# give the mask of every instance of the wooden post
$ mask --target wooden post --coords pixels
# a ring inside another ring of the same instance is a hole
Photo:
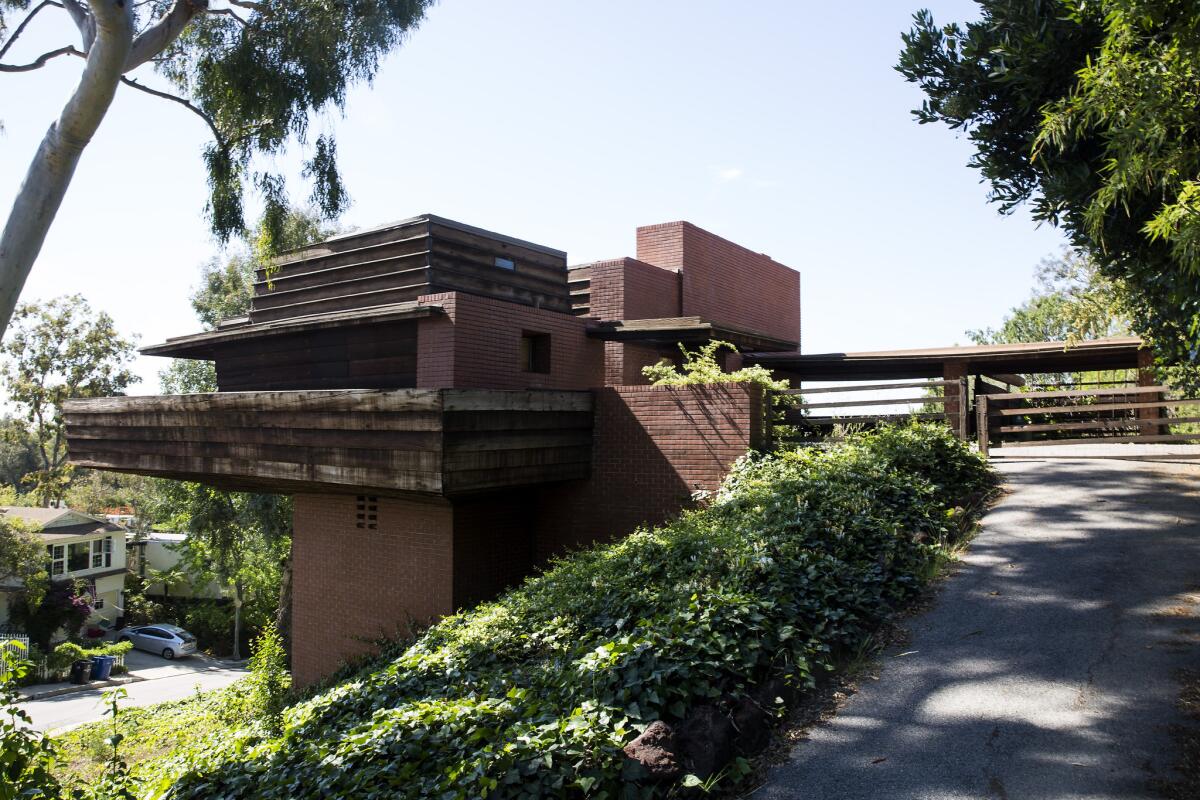
[[[986,455],[989,449],[988,414],[988,396],[980,393],[976,398],[977,420],[977,432],[979,448],[980,452]]]
[[[961,421],[968,408],[968,399],[966,394],[964,380],[967,373],[967,362],[960,360],[946,361],[943,365],[943,379],[948,382],[943,388],[944,398],[943,414],[946,422],[956,434],[961,436]]]
[[[1149,349],[1143,348],[1138,351],[1137,386],[1155,386],[1158,382],[1153,367],[1153,354]],[[1166,408],[1146,408],[1136,410],[1136,417],[1140,420],[1158,420],[1167,416]],[[1151,435],[1160,435],[1169,434],[1170,428],[1166,425],[1158,425],[1153,427],[1139,428],[1139,433]],[[1166,394],[1158,393],[1151,396],[1136,398],[1140,400],[1153,401],[1166,400]]]
[[[969,379],[965,376],[959,379],[959,394],[960,402],[958,414],[958,424],[957,428],[959,438],[966,442],[969,436],[969,424],[968,426],[970,404],[969,385]]]

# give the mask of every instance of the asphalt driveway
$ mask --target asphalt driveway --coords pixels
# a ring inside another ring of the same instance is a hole
[[[1009,493],[986,517],[983,530],[931,610],[910,622],[911,641],[885,657],[879,679],[867,682],[830,721],[815,728],[753,798],[948,800],[971,798],[1082,800],[1155,797],[1147,783],[1155,776],[1169,776],[1174,753],[1168,727],[1184,721],[1174,704],[1180,688],[1173,676],[1182,668],[1200,668],[1200,472],[1195,467],[1121,460],[1070,460],[1002,462]]]
[[[246,668],[203,656],[195,656],[169,661],[155,655],[134,650],[125,655],[130,675],[139,678],[136,682],[123,684],[128,696],[121,707],[135,707],[181,699],[196,692],[222,688],[246,676]],[[101,695],[109,689],[99,687],[69,694],[24,702],[20,705],[32,718],[34,728],[39,730],[60,731],[82,724],[102,719],[105,711]]]

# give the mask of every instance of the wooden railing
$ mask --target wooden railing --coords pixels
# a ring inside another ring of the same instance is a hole
[[[1171,427],[1200,422],[1200,415],[1178,415],[1178,410],[1192,408],[1200,412],[1200,398],[1167,398],[1172,388],[1162,385],[1135,387],[1076,389],[979,395],[976,405],[976,427],[980,449],[986,451],[990,446],[1019,447],[1119,442],[1139,443],[1184,443],[1200,440],[1200,433],[1172,432]]]
[[[907,421],[911,419],[944,421],[963,439],[969,436],[969,415],[966,404],[967,388],[965,379],[953,380],[936,380],[900,383],[858,384],[789,390],[776,394],[784,397],[800,395],[803,401],[795,405],[777,399],[774,425],[793,426],[800,431],[826,432],[836,426],[872,426],[882,423]],[[941,390],[941,395],[840,399],[846,394],[873,391],[932,388]],[[888,411],[874,414],[869,410],[906,405],[911,410],[904,412]],[[786,440],[805,440],[804,435],[775,437]],[[941,406],[939,411],[926,410],[924,406]],[[849,413],[832,413],[843,409],[856,409]],[[816,401],[807,399],[818,395]]]

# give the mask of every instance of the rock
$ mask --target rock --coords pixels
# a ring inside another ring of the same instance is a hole
[[[723,768],[734,756],[734,741],[737,733],[731,720],[719,710],[708,705],[695,708],[676,733],[676,742],[684,771],[706,780]]]
[[[624,770],[628,773],[636,773],[637,777],[647,779],[654,782],[673,780],[681,774],[681,767],[676,752],[676,734],[669,724],[660,720],[650,724],[643,733],[623,748],[626,758],[640,769]]]
[[[771,718],[755,699],[747,697],[738,702],[734,707],[732,713],[732,721],[737,733],[735,745],[738,754],[744,756],[754,755],[765,749],[770,739],[770,724]]]

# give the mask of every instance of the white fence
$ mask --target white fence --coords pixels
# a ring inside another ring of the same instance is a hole
[[[0,651],[10,652],[18,661],[28,659],[30,641],[28,636],[12,634],[0,634]],[[7,660],[0,659],[0,679],[7,677],[9,670]]]
[[[28,635],[2,633],[0,637],[0,651],[6,651],[12,653],[16,659],[25,661],[30,660],[29,653],[30,641]],[[46,658],[41,658],[34,662],[31,671],[39,683],[49,682],[59,676],[51,670]],[[6,662],[0,658],[0,679],[7,678],[9,669]],[[115,655],[114,668],[125,666],[125,654]]]

